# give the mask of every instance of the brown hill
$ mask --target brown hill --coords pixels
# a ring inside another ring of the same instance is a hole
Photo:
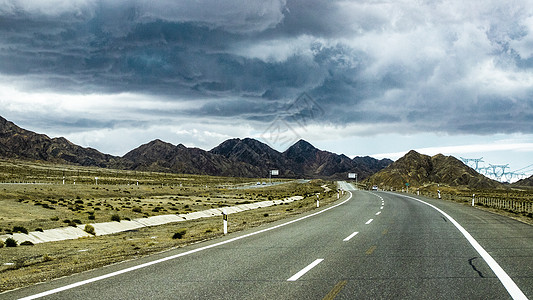
[[[512,184],[512,186],[521,187],[533,187],[533,176],[530,176],[530,177],[523,179],[520,180]]]
[[[23,129],[0,117],[0,157],[7,158],[37,160],[56,163],[68,163],[86,166],[93,166],[137,170],[228,176],[257,177],[263,177],[268,176],[269,170],[276,169],[280,170],[280,177],[299,177],[345,179],[348,172],[358,173],[360,180],[380,170],[393,161],[387,160],[378,160],[368,157],[361,158],[357,157],[352,160],[346,156],[320,150],[303,140],[298,141],[285,152],[281,153],[254,139],[230,139],[209,151],[196,148],[188,148],[181,144],[176,146],[159,140],[155,140],[132,150],[122,157],[105,154],[91,148],[85,148],[74,144],[64,138],[50,138],[43,134],[39,134]]]
[[[87,166],[109,167],[119,164],[120,158],[110,155],[102,153],[92,148],[85,148],[74,144],[64,138],[50,138],[43,134],[38,134],[21,128],[1,117],[0,118],[0,156],[6,158],[39,160],[58,163],[70,163]]]
[[[226,176],[253,177],[257,177],[259,173],[258,168],[246,163],[236,162],[228,159],[220,155],[214,154],[198,148],[188,148],[181,144],[176,146],[159,140],[154,140],[135,149],[124,155],[123,158],[133,163],[130,169],[148,171],[157,171],[181,173]]]
[[[253,139],[246,138],[244,139],[231,139],[224,142],[210,151],[212,153],[219,154],[229,159],[246,163],[259,167],[261,170],[261,174],[268,174],[269,170],[278,169],[281,177],[331,178],[346,179],[348,171],[358,173],[360,179],[364,178],[382,169],[393,162],[389,160],[379,160],[368,157],[361,158],[357,157],[352,160],[346,156],[320,150],[304,140],[300,140],[282,153],[275,150],[263,143]]]
[[[260,174],[257,176],[268,176],[270,170],[276,169],[280,171],[279,177],[295,177],[296,175],[292,169],[286,167],[288,163],[281,153],[273,149],[266,144],[251,138],[243,138],[245,139],[234,138],[225,141],[208,152],[223,156],[232,161],[245,163],[258,167]]]
[[[382,187],[392,187],[398,189],[404,187],[406,183],[413,187],[417,187],[429,184],[436,183],[452,186],[467,186],[471,188],[500,188],[501,184],[478,173],[473,169],[467,166],[459,160],[451,156],[446,156],[439,154],[432,157],[424,155],[412,150],[386,168],[368,178],[367,182],[372,185],[376,184]]]
[[[307,177],[323,177],[346,178],[348,172],[356,172],[356,166],[350,158],[344,155],[340,155],[326,151],[320,150],[304,140],[300,140],[282,153],[283,157],[289,162],[288,167],[293,170],[296,174],[301,174]]]

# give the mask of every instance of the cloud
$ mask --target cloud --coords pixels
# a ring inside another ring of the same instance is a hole
[[[30,124],[54,124],[58,132],[76,132],[137,126],[142,128],[191,118],[224,120],[264,129],[276,118],[282,118],[292,126],[298,126],[297,116],[303,116],[302,111],[289,111],[290,104],[305,91],[324,113],[309,120],[307,126],[345,128],[353,134],[361,136],[386,132],[437,132],[453,134],[533,133],[533,8],[526,0],[469,2],[461,1],[327,1],[304,0],[270,1],[152,1],[132,0],[108,1],[90,0],[62,1],[56,0],[40,1],[4,0],[0,6],[0,74],[2,81],[3,114]]]

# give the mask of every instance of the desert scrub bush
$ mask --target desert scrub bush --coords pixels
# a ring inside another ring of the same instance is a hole
[[[7,238],[4,243],[5,243],[5,247],[17,247],[17,241],[12,238]]]
[[[30,241],[25,241],[19,244],[22,246],[33,246],[34,244]]]
[[[44,254],[42,257],[42,262],[48,262],[53,260],[53,257],[49,256],[48,254]]]
[[[120,221],[121,219],[119,215],[117,214],[113,214],[111,217],[111,221],[121,222]]]
[[[0,240],[0,248],[3,248],[4,246],[4,241],[2,240]]]
[[[178,229],[173,235],[172,238],[175,239],[180,239],[186,234],[187,230],[186,228],[182,228]]]
[[[12,232],[16,233],[18,232],[28,234],[28,230],[25,227],[21,226],[14,226]]]
[[[90,225],[91,224],[86,224],[84,228],[84,231],[92,235],[96,235],[94,226]]]

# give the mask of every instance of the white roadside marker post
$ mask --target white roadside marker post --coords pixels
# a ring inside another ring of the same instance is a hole
[[[475,200],[475,194],[473,194],[472,199],[472,206],[476,205],[475,204],[474,202]]]
[[[223,228],[224,234],[227,234],[228,231],[227,226],[227,213],[225,207],[223,210]]]
[[[320,193],[318,193],[316,194],[317,198],[317,209],[319,206],[319,197]]]

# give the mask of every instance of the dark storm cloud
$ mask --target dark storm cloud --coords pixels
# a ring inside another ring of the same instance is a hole
[[[170,114],[205,117],[230,117],[236,120],[270,120],[306,112],[289,112],[287,108],[302,92],[307,92],[325,112],[313,121],[337,124],[370,124],[395,123],[410,127],[416,131],[444,131],[452,133],[532,132],[530,110],[533,99],[533,60],[532,12],[526,1],[507,3],[488,1],[478,5],[452,1],[426,1],[422,3],[357,1],[155,1],[72,1],[68,3],[53,0],[36,3],[12,0],[0,9],[0,73],[25,91],[88,94],[142,93],[167,102],[198,101],[198,105],[175,111],[145,111],[157,117]]]

